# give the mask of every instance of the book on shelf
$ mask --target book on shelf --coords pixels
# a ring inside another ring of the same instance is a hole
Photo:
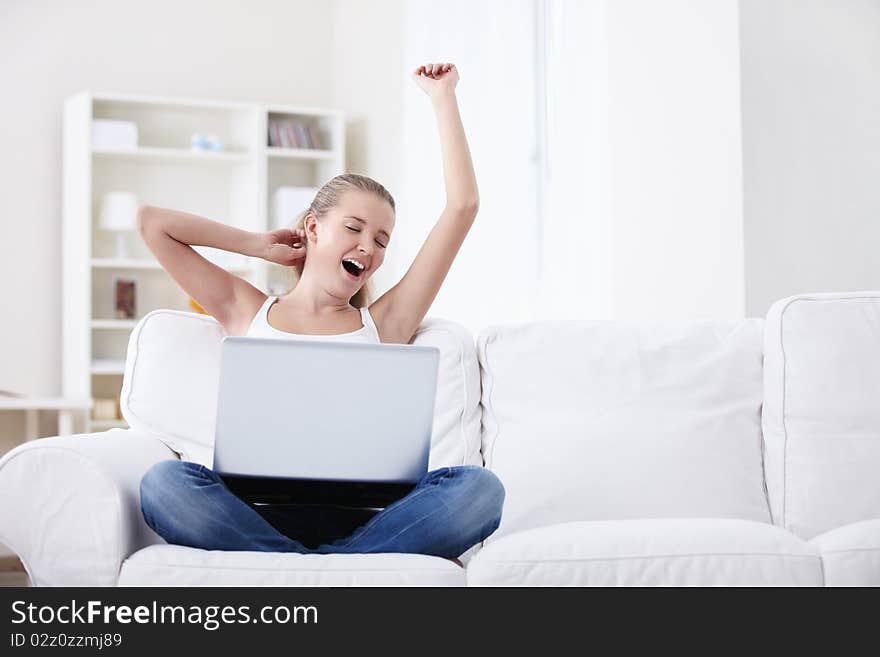
[[[323,148],[320,137],[320,133],[314,125],[308,125],[302,122],[288,120],[284,121],[270,120],[268,126],[269,147],[313,149],[319,149]]]
[[[314,125],[309,125],[308,130],[311,140],[313,144],[313,148],[318,149],[322,149],[323,147],[321,141],[320,136],[317,130]]]
[[[286,123],[284,126],[284,133],[283,133],[286,137],[286,146],[299,148],[303,146],[302,145],[299,140],[294,125],[290,123]]]
[[[293,129],[296,130],[296,135],[297,139],[302,146],[302,148],[315,148],[312,146],[312,142],[309,138],[309,134],[306,130],[305,126],[300,123],[293,123]]]

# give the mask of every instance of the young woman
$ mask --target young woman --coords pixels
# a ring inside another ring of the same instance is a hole
[[[327,182],[291,228],[255,234],[190,214],[146,206],[138,214],[139,232],[164,268],[230,335],[408,344],[424,318],[474,220],[478,209],[478,189],[454,91],[460,76],[452,63],[421,65],[411,77],[430,98],[439,124],[447,205],[404,277],[372,304],[366,283],[383,262],[395,224],[395,202],[384,186],[364,176],[346,173]],[[325,496],[287,504],[259,503],[235,492],[212,470],[194,462],[166,460],[146,471],[140,486],[142,512],[147,523],[168,542],[207,549],[273,551],[307,553],[364,553],[397,552],[421,553],[454,559],[491,534],[499,526],[505,492],[495,474],[477,465],[446,467],[427,472],[411,491],[381,508],[367,501],[339,504],[338,489]],[[284,297],[269,296],[200,256],[190,245],[212,246],[296,268],[297,284]],[[341,407],[350,389],[340,386]]]

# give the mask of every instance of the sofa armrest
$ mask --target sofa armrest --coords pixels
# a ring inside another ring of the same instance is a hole
[[[139,490],[141,477],[155,463],[178,456],[155,435],[129,429],[113,429],[105,432],[45,438],[18,445],[0,460],[0,540],[18,555],[28,572],[32,586],[116,586],[121,563],[130,555],[143,547],[163,540],[145,524],[141,511]]]

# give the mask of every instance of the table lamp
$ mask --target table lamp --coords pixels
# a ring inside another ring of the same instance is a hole
[[[100,218],[100,227],[104,230],[117,232],[115,258],[127,258],[124,240],[124,233],[136,229],[136,220],[139,204],[137,196],[133,193],[121,191],[113,191],[105,194],[102,199]]]

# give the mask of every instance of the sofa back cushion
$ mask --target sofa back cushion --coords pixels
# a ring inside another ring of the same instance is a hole
[[[763,418],[766,475],[774,522],[807,539],[836,527],[880,516],[880,405],[877,392],[880,388],[880,291],[867,292],[800,294],[773,303],[766,318],[764,382],[765,394]]]
[[[770,522],[762,474],[760,411],[762,399],[761,318],[736,321],[643,322],[629,321],[551,321],[488,327],[476,337],[483,387],[483,454],[486,465],[498,475],[507,491],[501,525],[489,541],[514,531],[569,521],[668,517],[725,517]]]
[[[149,313],[140,321],[130,336],[120,402],[123,416],[132,428],[154,433],[183,458],[211,467],[213,460],[214,431],[221,356],[221,342],[226,333],[219,323],[210,316],[173,310],[160,309]],[[480,452],[480,382],[473,337],[464,327],[444,319],[426,318],[410,344],[434,346],[441,350],[429,467],[482,463]]]

